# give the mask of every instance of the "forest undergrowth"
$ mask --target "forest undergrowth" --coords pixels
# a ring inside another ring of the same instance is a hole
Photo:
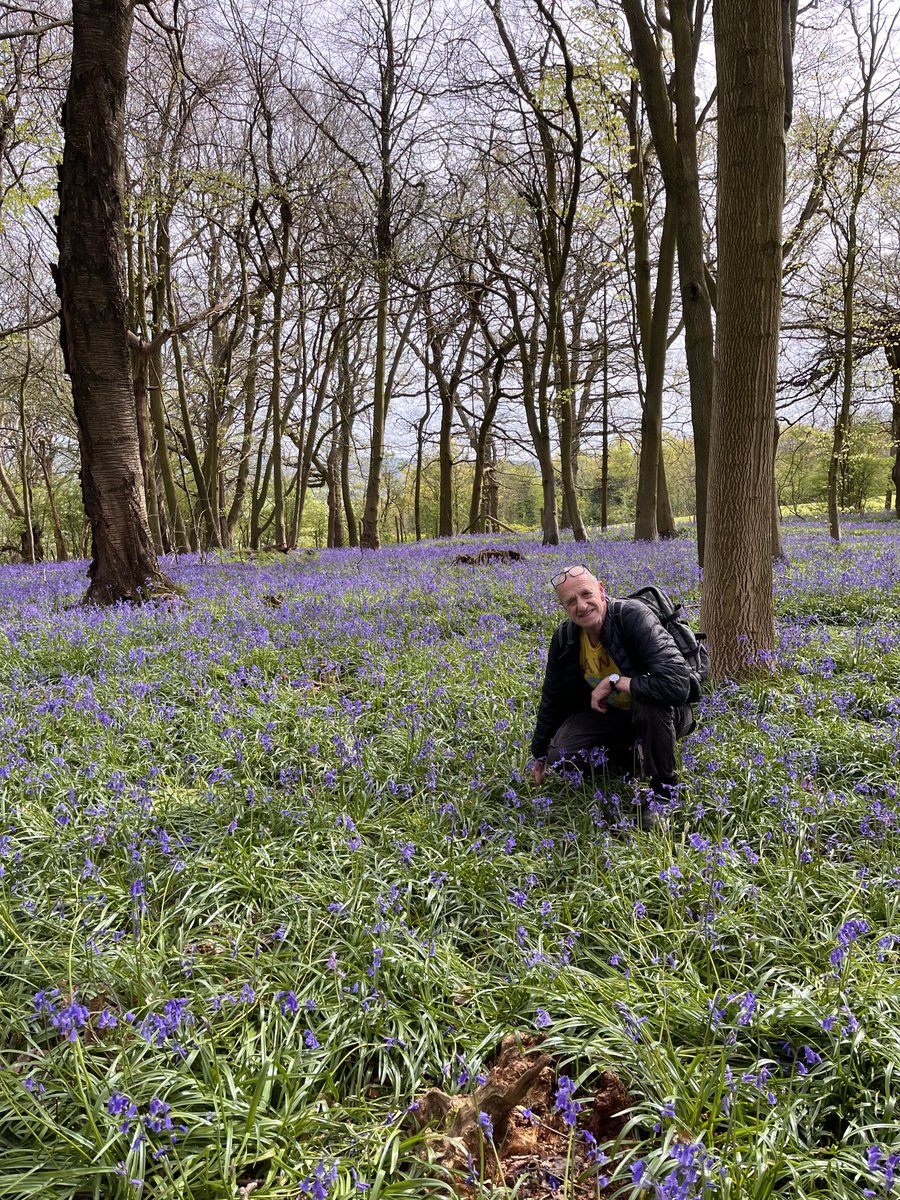
[[[167,561],[185,599],[146,608],[84,609],[84,563],[0,570],[0,1198],[187,1200],[454,1196],[817,1198],[891,1197],[900,1156],[900,525],[859,521],[835,547],[819,524],[787,527],[788,564],[776,568],[779,652],[751,683],[712,690],[700,703],[698,730],[681,745],[682,789],[650,833],[634,828],[634,788],[606,775],[534,785],[525,769],[546,644],[558,619],[549,574],[581,557],[620,595],[651,581],[696,605],[700,581],[689,539],[647,547],[608,535],[583,548],[495,538],[286,557],[275,562]],[[504,1038],[525,1065],[542,1063],[542,1102],[515,1112],[516,1164],[480,1105]],[[479,1139],[462,1150],[420,1117],[428,1089],[473,1101]],[[516,545],[522,562],[454,565],[461,548]],[[597,1124],[598,1095],[613,1085],[622,1097],[615,1121]]]

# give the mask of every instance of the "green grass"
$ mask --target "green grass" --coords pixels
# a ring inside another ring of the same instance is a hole
[[[684,795],[650,835],[633,829],[632,790],[602,776],[580,787],[555,779],[539,790],[524,773],[545,643],[555,621],[544,578],[557,558],[538,552],[508,572],[449,569],[441,550],[383,558],[352,573],[346,559],[184,568],[189,605],[101,614],[63,609],[59,592],[13,591],[0,637],[5,683],[0,684],[0,943],[4,1026],[0,1072],[0,1198],[219,1200],[256,1181],[255,1198],[310,1195],[316,1165],[338,1170],[329,1197],[450,1195],[422,1137],[408,1132],[401,1114],[427,1086],[466,1092],[508,1032],[545,1026],[546,1047],[586,1104],[601,1071],[617,1071],[635,1101],[625,1135],[607,1149],[613,1194],[641,1196],[671,1176],[679,1143],[704,1147],[700,1184],[683,1192],[736,1198],[887,1196],[882,1160],[867,1164],[867,1147],[898,1148],[895,1087],[900,1051],[900,857],[898,849],[900,602],[885,580],[897,568],[896,546],[831,552],[804,531],[778,587],[783,653],[775,675],[708,695],[698,733],[682,745]],[[690,600],[689,546],[656,550],[654,577]],[[619,587],[648,570],[624,540],[597,546]],[[59,1013],[73,1000],[87,1009],[70,1041]]]

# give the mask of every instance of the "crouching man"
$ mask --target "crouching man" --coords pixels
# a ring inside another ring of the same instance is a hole
[[[551,640],[531,751],[534,759],[533,775],[538,784],[543,781],[547,765],[580,757],[589,763],[593,752],[601,749],[615,774],[633,772],[635,742],[641,739],[644,774],[659,797],[678,783],[675,767],[675,742],[695,728],[690,703],[691,673],[677,645],[653,612],[638,600],[607,597],[603,584],[583,565],[575,565],[553,576],[552,581],[567,617]]]

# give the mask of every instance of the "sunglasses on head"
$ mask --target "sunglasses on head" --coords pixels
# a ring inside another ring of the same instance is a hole
[[[557,587],[561,585],[567,578],[576,578],[586,573],[590,573],[589,568],[584,564],[578,564],[551,576],[551,580],[552,586]]]

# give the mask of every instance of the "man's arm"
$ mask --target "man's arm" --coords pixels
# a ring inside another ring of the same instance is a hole
[[[540,761],[546,757],[552,736],[558,726],[557,715],[559,706],[560,674],[559,660],[561,651],[561,634],[559,628],[551,639],[531,746],[532,757]]]
[[[621,615],[621,628],[626,647],[635,664],[635,674],[628,679],[628,689],[635,699],[645,703],[677,706],[688,702],[691,680],[690,671],[684,658],[673,639],[653,613],[638,601],[622,602]]]

